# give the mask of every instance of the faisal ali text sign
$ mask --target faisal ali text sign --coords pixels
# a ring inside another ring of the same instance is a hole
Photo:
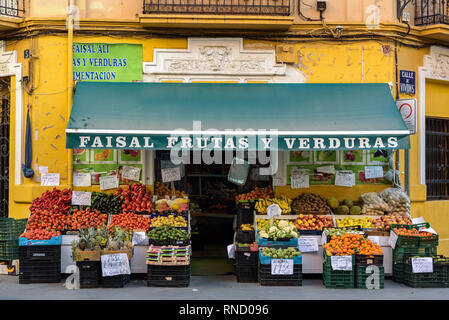
[[[401,145],[402,140],[396,136],[343,137],[288,137],[272,135],[268,136],[250,136],[246,137],[238,136],[218,136],[210,137],[190,135],[191,136],[170,136],[156,135],[152,136],[136,135],[90,135],[79,133],[71,133],[68,129],[67,136],[67,147],[72,148],[81,149],[85,148],[90,149],[144,149],[167,150],[284,150],[340,150],[387,149],[394,149],[402,147],[409,147]]]
[[[142,45],[136,44],[115,44],[93,43],[73,43],[73,80],[84,81],[100,81],[123,82],[130,82],[136,80],[142,80]]]

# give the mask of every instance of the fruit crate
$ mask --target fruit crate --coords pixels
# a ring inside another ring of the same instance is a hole
[[[17,220],[10,218],[0,218],[0,240],[17,240],[19,237],[24,231],[26,227],[28,219],[17,219]]]
[[[415,288],[449,288],[449,258],[440,255],[438,256],[433,256],[433,273],[413,273],[412,262],[413,257],[408,257],[404,259],[404,274],[403,283],[408,286]]]
[[[77,261],[76,263],[79,270],[80,287],[81,289],[88,288],[95,288],[99,287],[100,281],[102,276],[101,267],[101,262],[97,261]]]
[[[393,251],[393,262],[402,263],[403,263],[404,258],[408,257],[409,256],[419,256],[421,257],[437,255],[437,247],[435,246],[430,246],[428,247],[420,247],[416,248],[414,247],[410,248],[406,247],[405,248],[401,247],[396,247]]]
[[[172,266],[179,265],[177,266],[185,265],[189,265],[190,263],[191,246],[150,246],[146,254],[146,264],[149,265],[174,265]]]
[[[259,249],[259,262],[262,264],[266,264],[270,265],[271,264],[271,260],[273,260],[273,258],[265,256],[262,253],[262,249]],[[292,259],[289,260],[293,260],[294,265],[298,264],[302,264],[302,254],[298,256],[296,256]],[[288,259],[283,259],[286,260]],[[276,259],[275,257],[274,259]]]
[[[258,282],[258,264],[257,264],[253,266],[236,264],[235,267],[237,282],[248,283],[254,283]]]
[[[272,247],[276,248],[293,247],[297,247],[298,243],[298,238],[294,238],[283,241],[277,241],[261,238],[258,234],[257,237],[258,247]]]
[[[147,286],[183,287],[188,287],[190,283],[190,265],[182,266],[158,266],[148,265],[147,282]]]
[[[46,240],[31,240],[23,237],[19,237],[19,246],[56,246],[61,245],[62,241],[62,235],[58,236],[52,237],[50,239]]]
[[[259,281],[262,286],[302,286],[302,264],[294,264],[293,269],[293,275],[271,275],[271,264],[263,264],[259,263]]]
[[[254,224],[254,213],[253,209],[237,209],[237,226],[239,226],[243,224]]]
[[[257,200],[242,200],[237,202],[237,209],[240,210],[251,210],[251,212],[253,211]]]
[[[130,282],[130,275],[124,274],[126,275],[120,275],[104,277],[101,277],[101,284],[102,288],[123,288],[126,284]]]
[[[149,245],[152,246],[186,246],[191,244],[191,243],[190,239],[182,241],[178,240],[169,239],[163,240],[156,240],[149,238]]]
[[[393,263],[392,274],[392,280],[395,282],[399,283],[403,283],[404,279],[404,263]]]
[[[32,274],[26,273],[23,273],[19,274],[19,284],[23,284],[44,283],[60,283],[61,279],[61,274],[40,274],[30,273]]]
[[[361,289],[368,289],[367,286],[366,282],[368,277],[369,277],[373,274],[371,273],[366,273],[368,266],[356,266],[355,279],[355,287]],[[379,271],[379,289],[384,289],[385,276],[384,267],[382,266],[377,266]]]
[[[411,236],[397,235],[396,247],[407,248],[416,248],[420,247],[421,237]],[[426,222],[425,223],[413,224],[414,225],[394,224],[391,225],[391,232],[395,232],[392,230],[395,228],[404,228],[408,230],[414,229],[429,228],[430,224]],[[427,237],[423,243],[424,246],[438,246],[438,235],[433,236]]]
[[[300,235],[300,236],[317,235],[322,235],[323,231],[324,230],[302,230],[298,229],[298,231]]]
[[[44,283],[59,283],[61,280],[61,273],[60,262],[32,261],[21,262],[19,266],[19,284]]]
[[[61,245],[51,245],[49,246],[39,245],[37,246],[19,246],[19,257],[21,264],[25,261],[43,261],[56,262],[60,263],[61,257]]]
[[[238,231],[237,229],[235,241],[239,243],[253,243],[255,240],[255,231],[243,231],[239,229]]]
[[[323,283],[326,288],[345,289],[354,288],[355,280],[355,275],[354,271],[350,271],[332,270],[332,267],[323,262]]]
[[[236,251],[235,254],[235,262],[237,265],[244,266],[255,266],[257,267],[259,259],[259,252],[257,251]]]
[[[258,244],[255,242],[251,244],[243,244],[243,245],[236,242],[234,244],[236,253],[237,252],[240,251],[244,252],[255,251],[259,252],[258,251]]]
[[[0,260],[14,260],[19,259],[19,249],[18,242],[17,238],[12,240],[0,240]]]
[[[355,257],[355,265],[358,266],[365,266],[372,265],[379,266],[383,266],[383,262],[384,256],[382,255],[370,255],[372,256],[356,254]]]

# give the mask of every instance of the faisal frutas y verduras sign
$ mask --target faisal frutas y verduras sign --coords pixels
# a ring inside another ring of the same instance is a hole
[[[354,137],[342,136],[323,136],[295,137],[272,134],[260,135],[229,135],[209,135],[205,134],[199,135],[192,134],[178,135],[174,133],[170,135],[156,135],[134,134],[130,132],[126,134],[85,134],[83,129],[67,129],[67,147],[75,149],[141,149],[170,150],[174,149],[185,150],[356,150],[409,148],[409,140],[405,138],[396,136],[358,136]]]

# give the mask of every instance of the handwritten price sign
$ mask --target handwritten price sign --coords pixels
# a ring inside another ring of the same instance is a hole
[[[294,271],[294,263],[293,259],[272,259],[271,262],[271,274],[274,275],[293,275]]]

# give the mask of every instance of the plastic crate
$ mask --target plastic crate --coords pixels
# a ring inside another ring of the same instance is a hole
[[[17,240],[19,237],[24,231],[26,227],[28,219],[17,219],[17,220],[10,218],[0,218],[0,240]]]
[[[236,251],[235,254],[235,261],[237,265],[244,266],[255,266],[257,267],[259,259],[259,252],[257,251]]]
[[[292,275],[271,275],[271,264],[259,264],[259,281],[261,285],[266,286],[302,286],[302,264],[296,264],[293,266],[294,270]]]
[[[48,240],[30,240],[26,238],[22,237],[19,237],[19,246],[54,246],[61,245],[62,241],[62,235],[54,237]]]
[[[367,278],[371,276],[373,274],[371,273],[366,273],[367,266],[356,266],[355,279],[355,287],[361,289],[368,289],[367,286],[366,282]],[[384,267],[380,266],[377,266],[379,271],[379,289],[384,289],[384,284],[385,278]]]
[[[237,282],[248,283],[254,283],[258,282],[258,264],[257,264],[253,266],[242,265],[236,264],[235,269],[236,274]]]
[[[301,236],[316,235],[322,235],[323,231],[324,230],[302,230],[298,229],[298,231]]]
[[[238,209],[237,212],[237,226],[239,226],[243,224],[254,224],[254,210],[252,209]]]
[[[428,247],[420,247],[416,248],[414,247],[410,248],[406,247],[405,248],[401,247],[400,248],[396,247],[393,251],[393,262],[402,263],[403,263],[404,258],[408,257],[409,256],[432,256],[437,254],[437,247],[435,246],[430,246]]]
[[[434,235],[426,237],[411,236],[397,235],[396,247],[407,248],[413,248],[433,246],[438,246],[438,235]],[[426,222],[424,223],[415,224],[411,225],[393,224],[391,226],[391,231],[394,232],[393,229],[396,228],[404,228],[408,230],[414,229],[418,230],[422,228],[430,228],[430,224]]]
[[[355,284],[355,271],[350,271],[332,270],[332,267],[323,263],[323,283],[326,288],[337,289],[345,289],[354,288]]]
[[[48,273],[50,274],[55,273],[61,273],[61,266],[59,262],[53,262],[32,261],[28,262],[23,262],[19,264],[19,268],[21,273],[33,273],[37,274]]]
[[[40,245],[36,246],[19,246],[19,258],[21,263],[28,261],[43,261],[56,262],[60,262],[61,258],[61,245],[53,245],[47,246]]]
[[[160,266],[148,265],[147,282],[147,286],[183,287],[188,287],[190,283],[190,265],[184,266]]]
[[[449,288],[449,258],[442,256],[433,256],[433,273],[413,273],[412,262],[413,257],[408,257],[404,259],[404,276],[403,283],[408,286],[416,288]]]
[[[262,238],[258,235],[257,236],[258,247],[273,247],[277,248],[290,247],[297,247],[298,245],[298,238],[293,238],[286,241],[275,241]]]
[[[403,283],[404,279],[404,263],[393,263],[392,274],[392,280],[395,282],[399,283]]]
[[[255,231],[243,231],[239,229],[238,231],[237,229],[235,241],[239,243],[254,243],[255,241]]]
[[[97,277],[97,279],[82,279],[81,277],[80,282],[80,288],[83,289],[94,288],[98,288],[100,284]]]
[[[169,239],[161,241],[150,239],[149,240],[149,245],[156,246],[186,246],[191,244],[191,243],[190,239],[183,241],[181,241]]]
[[[439,242],[439,236],[436,234],[433,235],[420,237],[419,242],[419,247],[425,247],[423,248],[430,247],[434,247],[438,246]]]
[[[113,276],[103,277],[101,279],[101,286],[104,288],[123,288],[130,280],[130,275],[115,275],[117,276]]]
[[[13,239],[15,240],[0,240],[0,260],[14,260],[19,259],[19,248],[17,239]]]
[[[43,283],[57,283],[61,282],[61,274],[42,274],[26,273],[23,273],[19,274],[19,284],[24,284]]]
[[[355,254],[355,265],[358,266],[368,266],[370,265],[383,266],[383,260],[384,256],[382,255],[373,255],[371,256]]]
[[[270,265],[272,260],[277,258],[273,258],[265,256],[262,253],[262,249],[259,249],[259,262],[262,264],[266,264]],[[294,264],[302,264],[302,254],[298,256],[296,256],[292,259],[294,262]],[[286,258],[285,260],[287,260]]]
[[[101,262],[97,261],[77,261],[76,263],[79,270],[80,288],[84,289],[85,288],[95,288],[99,287],[100,282],[101,278]]]

